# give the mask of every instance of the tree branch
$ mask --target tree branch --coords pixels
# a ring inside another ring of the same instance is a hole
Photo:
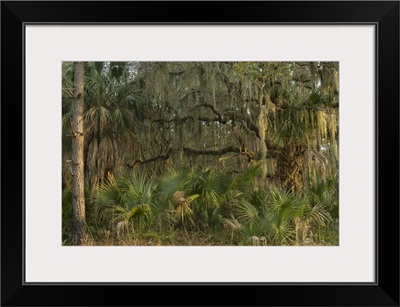
[[[153,122],[164,123],[169,123],[174,122],[175,124],[179,124],[188,120],[198,120],[206,122],[215,122],[217,121],[223,123],[221,124],[225,124],[229,121],[223,121],[225,120],[220,121],[217,117],[215,118],[201,117],[185,116],[186,117],[179,118],[165,119],[161,118],[153,120]]]
[[[217,111],[213,105],[206,103],[202,102],[204,103],[202,103],[191,108],[190,111],[192,111],[197,108],[201,107],[205,107],[211,109],[211,110],[217,117],[219,122],[224,123],[222,117],[221,113]]]
[[[169,158],[172,151],[172,148],[169,148],[166,154],[162,154],[145,160],[141,160],[141,159],[135,161],[133,165],[132,166],[127,163],[126,164],[131,168],[138,163],[143,164],[155,161],[160,159],[165,160],[167,160]]]
[[[183,147],[183,151],[186,153],[190,154],[205,155],[221,155],[230,152],[240,153],[240,148],[234,147],[235,146],[230,146],[228,147],[217,150],[199,150],[191,148],[185,147]]]
[[[230,152],[234,153],[238,153],[244,155],[250,159],[257,159],[258,155],[252,151],[248,150],[243,150],[238,147],[231,146],[217,150],[199,150],[191,148],[185,147],[183,149],[184,152],[189,154],[206,155],[222,155]],[[279,152],[275,150],[268,150],[266,158],[275,158],[277,157]]]

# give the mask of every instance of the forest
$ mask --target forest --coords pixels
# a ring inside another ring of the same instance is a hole
[[[62,62],[62,245],[113,246],[339,246],[339,62],[127,62]]]

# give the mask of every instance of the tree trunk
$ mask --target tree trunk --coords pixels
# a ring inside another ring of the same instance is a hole
[[[278,167],[278,175],[284,186],[284,187],[293,192],[298,192],[302,190],[304,186],[302,170],[303,170],[303,166],[302,153],[303,149],[291,143],[287,143],[283,148],[278,157],[277,165]]]
[[[267,158],[266,160],[267,152],[267,148],[265,140],[266,139],[267,119],[267,112],[266,108],[262,105],[259,117],[259,128],[260,134],[259,149],[259,154],[258,152],[259,159],[261,163],[260,168],[261,172],[260,176],[260,180],[261,186],[265,186],[266,181],[267,169]]]
[[[73,195],[72,199],[73,215],[73,245],[81,245],[86,236],[85,221],[85,208],[84,185],[84,139],[83,122],[84,100],[84,86],[85,62],[74,62],[74,101],[72,109],[72,132],[73,136],[72,145],[72,157],[73,163],[72,170],[73,174],[72,191]]]
[[[267,162],[266,158],[267,154],[266,137],[266,131],[268,123],[268,108],[270,104],[270,98],[268,94],[263,92],[265,84],[264,83],[261,89],[260,88],[259,102],[260,114],[259,112],[258,122],[260,139],[259,144],[259,151],[260,169],[261,170],[260,179],[261,186],[264,187],[266,183],[267,167]],[[265,105],[263,105],[263,101],[265,98]]]

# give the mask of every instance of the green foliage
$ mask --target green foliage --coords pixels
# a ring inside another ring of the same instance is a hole
[[[274,217],[273,221],[279,228],[284,222],[297,216],[301,216],[304,212],[307,205],[307,202],[303,199],[299,198],[299,196],[292,192],[287,190],[280,190],[276,188],[272,188],[270,194],[268,201],[269,209],[274,213]]]
[[[191,207],[190,205],[195,199],[199,197],[199,195],[198,194],[194,194],[188,197],[187,197],[185,201],[176,206],[174,210],[173,209],[174,216],[174,220],[176,224],[180,224],[184,226],[187,225],[194,226],[195,222],[194,221],[194,212]]]
[[[190,180],[191,192],[200,196],[197,200],[196,203],[197,210],[201,211],[220,207],[223,200],[222,195],[226,187],[226,182],[220,181],[214,170],[198,167],[193,172]]]
[[[327,97],[323,95],[319,92],[312,92],[305,103],[307,105],[313,107],[326,107],[329,101]]]
[[[173,194],[177,191],[188,191],[188,187],[190,174],[190,170],[183,168],[177,169],[173,167],[167,167],[164,171],[160,177],[158,181],[159,181],[159,193],[161,198],[165,201],[171,198]]]
[[[62,239],[63,243],[66,242],[72,242],[72,190],[69,188],[62,190]]]
[[[260,221],[259,210],[249,202],[245,200],[243,200],[239,202],[240,203],[236,206],[235,211],[236,215],[238,219],[239,220],[247,224],[255,224],[259,222]]]
[[[274,245],[329,244],[338,241],[339,200],[337,175],[338,163],[338,63],[311,62],[87,62],[85,78],[85,187],[90,190],[90,198],[87,202],[87,222],[94,239],[112,244],[155,245],[169,244]],[[73,78],[73,64],[66,62],[62,64],[62,101],[63,187],[68,187],[71,180],[70,164],[72,131],[70,125]],[[67,241],[70,234],[70,192],[66,188],[63,192],[63,241]]]
[[[239,191],[244,192],[248,192],[254,185],[254,179],[258,176],[260,175],[260,168],[261,164],[258,162],[251,162],[253,163],[249,163],[242,173],[239,173],[234,179],[233,185],[232,188]]]
[[[62,240],[63,244],[68,245],[72,243],[72,214],[73,216],[72,207],[72,188],[69,187],[62,190]],[[88,191],[89,190],[85,190],[85,207],[87,216],[91,217],[92,207],[90,200],[90,195]]]
[[[273,187],[269,189],[251,189],[250,185],[241,183],[246,181],[250,182],[256,175],[257,167],[251,168],[238,175],[210,169],[197,168],[192,170],[185,168],[178,169],[169,167],[156,181],[147,175],[134,172],[119,173],[116,178],[112,176],[91,193],[90,201],[93,213],[88,214],[90,221],[89,226],[92,233],[97,233],[96,238],[104,238],[104,229],[108,229],[116,242],[127,242],[123,240],[136,240],[136,245],[150,233],[174,232],[184,230],[185,243],[176,237],[171,242],[171,237],[151,237],[150,242],[157,241],[160,245],[176,242],[186,245],[193,241],[190,235],[213,231],[223,245],[292,245],[315,244],[328,245],[332,242],[338,242],[338,225],[332,217],[332,204],[328,203],[334,193],[335,176],[323,184],[316,184],[307,195]],[[67,243],[69,231],[68,214],[71,191],[67,189],[63,191],[63,240]],[[207,239],[211,245],[213,239]],[[185,230],[192,234],[186,234]]]
[[[281,190],[276,188],[272,188],[269,195],[268,200],[267,214],[269,218],[268,222],[273,234],[273,238],[272,241],[277,244],[290,244],[295,242],[296,220],[301,220],[307,210],[309,205],[307,199],[300,196],[299,195],[287,190]]]
[[[92,198],[96,211],[97,222],[104,225],[108,222],[107,226],[111,228],[116,227],[120,221],[126,224],[119,224],[134,229],[143,227],[152,222],[152,213],[151,208],[154,207],[156,198],[155,193],[157,186],[156,182],[146,180],[144,176],[137,175],[133,173],[126,173],[121,175],[116,179],[112,176],[105,182],[100,184],[98,188],[93,191]]]
[[[338,172],[329,177],[324,181],[314,182],[310,187],[308,194],[311,202],[315,204],[320,203],[325,203],[325,208],[334,219],[339,219],[339,193],[338,189],[339,185],[338,178]]]

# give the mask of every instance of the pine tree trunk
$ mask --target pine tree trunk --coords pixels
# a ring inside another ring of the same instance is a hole
[[[74,67],[75,71],[74,76],[74,100],[72,110],[72,132],[73,136],[72,145],[72,157],[73,163],[72,170],[73,174],[72,191],[73,195],[72,199],[73,215],[73,245],[81,245],[86,236],[85,223],[85,208],[84,185],[84,133],[83,129],[84,93],[84,86],[85,62],[75,62]]]

